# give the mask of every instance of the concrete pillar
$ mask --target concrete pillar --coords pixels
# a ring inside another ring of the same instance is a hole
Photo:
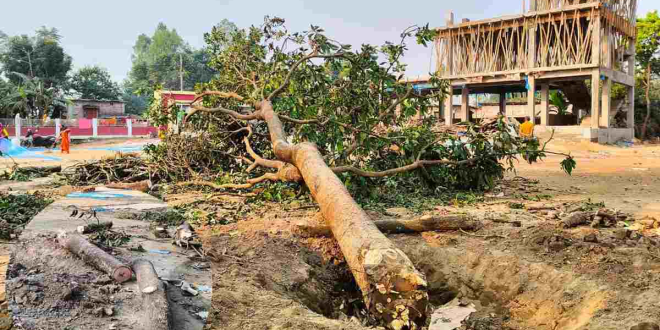
[[[453,59],[454,61],[453,52],[453,43],[451,38],[447,38],[447,60],[446,71],[445,75],[450,76],[454,75],[453,68]],[[450,27],[454,25],[454,13],[451,11],[449,11],[446,16],[446,26]]]
[[[600,120],[600,126],[609,128],[611,125],[610,120],[611,122],[611,100],[612,80],[608,77],[603,81],[602,94],[602,114]]]
[[[505,92],[501,92],[499,96],[499,110],[500,114],[506,117],[507,116],[506,109],[506,94]]]
[[[528,76],[528,90],[527,95],[528,109],[527,116],[530,117],[532,123],[536,124],[536,106],[535,100],[536,88],[536,79],[533,75],[529,75],[531,76]]]
[[[20,117],[20,114],[17,113],[15,117],[15,135],[17,139],[20,139],[21,137],[22,121]]]
[[[60,118],[56,118],[55,121],[55,136],[59,136],[61,131],[61,120]]]
[[[549,97],[550,92],[549,89],[549,83],[545,83],[541,84],[541,110],[540,108],[541,114],[541,120],[540,124],[543,126],[548,126],[549,122],[549,104],[550,106]]]
[[[126,122],[128,134],[129,137],[131,137],[133,136],[132,129],[132,119],[127,117]]]
[[[450,86],[448,89],[446,97],[444,101],[445,107],[445,126],[449,126],[453,125],[454,116],[453,111],[453,88],[451,87],[451,83],[450,81]]]
[[[469,88],[466,84],[466,86],[463,86],[462,92],[461,111],[461,120],[464,121],[470,121],[469,99]]]
[[[592,73],[591,82],[591,97],[592,101],[591,108],[591,127],[595,129],[599,128],[600,108],[600,71],[595,69]]]
[[[97,137],[98,135],[98,120],[97,118],[93,118],[92,120],[93,136],[93,137]]]
[[[596,11],[596,15],[594,22],[594,26],[592,42],[593,42],[592,49],[597,51],[592,51],[592,64],[601,65],[601,54],[602,50],[601,45],[601,26],[600,11]]]
[[[629,86],[627,89],[628,93],[628,100],[629,100],[627,112],[627,127],[634,130],[635,124],[635,118],[634,114],[635,104],[635,87],[633,83],[633,86]],[[635,72],[635,62],[636,46],[633,41],[630,46],[629,52],[630,56],[628,60],[628,75],[634,78]],[[633,134],[634,137],[634,131]]]

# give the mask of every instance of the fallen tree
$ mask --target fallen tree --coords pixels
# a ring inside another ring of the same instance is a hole
[[[405,67],[399,60],[406,48],[405,39],[415,35],[420,43],[431,41],[435,34],[426,27],[413,27],[404,31],[400,44],[388,43],[381,48],[365,45],[358,52],[329,39],[318,26],[301,33],[289,33],[283,27],[283,19],[267,18],[263,26],[237,31],[229,35],[215,31],[205,36],[214,51],[212,65],[219,73],[218,78],[205,85],[192,103],[192,111],[185,117],[184,124],[193,135],[202,130],[211,136],[220,132],[221,139],[209,141],[209,148],[215,150],[222,148],[226,159],[247,166],[246,171],[261,171],[261,175],[242,182],[219,183],[202,180],[196,171],[191,171],[192,184],[219,190],[248,189],[267,181],[304,183],[320,207],[322,215],[337,241],[363,295],[365,304],[374,318],[391,329],[418,329],[427,325],[429,315],[426,277],[416,269],[408,257],[390,242],[352,197],[346,186],[351,179],[400,177],[410,174],[418,175],[428,184],[481,189],[494,185],[494,180],[502,177],[505,169],[501,162],[511,164],[519,155],[532,164],[546,154],[536,140],[523,140],[510,136],[502,120],[497,121],[495,132],[487,137],[477,125],[468,127],[466,144],[450,134],[436,134],[430,129],[431,123],[413,127],[398,126],[417,114],[424,116],[434,100],[441,103],[447,83],[434,76],[429,79],[435,90],[427,95],[400,80]],[[161,124],[173,119],[177,113],[169,107],[155,107],[150,113],[152,120]],[[570,157],[561,165],[569,172],[575,164]],[[149,153],[163,155],[170,150],[157,149]],[[384,55],[386,62],[378,64],[378,55]],[[179,167],[192,169],[186,160]]]
[[[423,216],[415,219],[401,220],[397,219],[383,220],[377,220],[373,222],[379,230],[384,233],[410,233],[432,231],[476,230],[482,227],[481,221],[471,219],[466,215],[441,215],[439,216]],[[326,225],[312,225],[305,223],[293,224],[293,231],[303,236],[313,237],[314,236],[332,236],[332,229]]]

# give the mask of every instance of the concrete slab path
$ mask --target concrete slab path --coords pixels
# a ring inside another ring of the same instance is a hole
[[[196,297],[183,297],[179,288],[172,285],[168,286],[168,297],[179,302],[170,304],[171,321],[175,323],[173,329],[190,330],[201,330],[211,307],[211,270],[198,260],[192,260],[189,256],[196,255],[196,251],[180,248],[172,244],[170,239],[156,239],[149,233],[149,223],[145,221],[123,219],[120,214],[128,212],[166,212],[167,205],[156,198],[142,192],[98,187],[94,192],[74,192],[54,202],[37,215],[25,228],[14,249],[19,249],[24,245],[20,241],[30,240],[30,244],[42,237],[65,231],[75,231],[77,227],[89,223],[83,219],[69,217],[75,207],[81,210],[96,210],[99,221],[113,221],[112,231],[122,231],[131,236],[130,242],[124,247],[116,249],[119,258],[126,260],[143,258],[151,261],[160,277],[185,281],[203,289]],[[123,303],[116,306],[116,323],[126,325],[139,324],[142,313],[127,307],[135,305]],[[140,299],[137,282],[133,280],[122,284],[123,289],[129,292],[135,292],[134,299]],[[9,306],[13,313],[16,322],[16,315],[21,315],[21,307],[12,301],[12,292],[8,291],[7,295]],[[41,322],[32,315],[24,316],[37,324]],[[141,246],[146,252],[133,251],[136,246]],[[12,256],[16,256],[21,251],[13,251]],[[183,305],[183,299],[189,300]]]

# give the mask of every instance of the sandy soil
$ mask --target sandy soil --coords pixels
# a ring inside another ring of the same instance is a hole
[[[0,157],[0,170],[14,166],[14,160],[21,166],[45,166],[58,165],[67,166],[82,161],[88,161],[100,159],[115,154],[117,151],[109,150],[89,150],[95,148],[108,148],[126,146],[135,146],[147,143],[157,142],[158,140],[139,138],[141,139],[118,139],[100,140],[76,144],[72,144],[70,154],[62,154],[59,149],[55,149],[48,151],[40,151],[36,153],[40,155],[62,158],[58,161],[43,159],[38,157],[28,158],[18,158],[13,160],[6,157]]]
[[[508,175],[507,181],[482,204],[459,207],[440,206],[435,212],[454,212],[467,213],[483,221],[484,228],[475,233],[448,232],[389,236],[429,279],[432,304],[439,306],[455,298],[473,302],[478,310],[461,329],[539,329],[543,330],[612,329],[629,329],[645,322],[659,324],[660,291],[655,284],[660,280],[660,229],[651,229],[632,233],[622,228],[592,228],[587,225],[561,230],[556,216],[511,208],[509,203],[514,202],[528,206],[534,204],[552,205],[557,212],[566,211],[582,201],[604,202],[607,207],[630,215],[629,221],[651,217],[660,220],[660,146],[646,146],[629,148],[556,140],[551,145],[553,150],[572,152],[578,164],[571,177],[563,173],[559,165],[561,158],[552,156],[540,164],[519,166],[517,173]],[[359,293],[348,272],[336,242],[331,238],[302,238],[291,232],[292,224],[304,221],[321,222],[314,209],[287,209],[273,204],[254,208],[242,206],[243,221],[207,231],[206,245],[214,257],[213,311],[207,329],[367,329],[370,321],[363,313]],[[412,211],[403,209],[389,209],[371,217],[409,216]],[[237,204],[225,203],[222,207],[232,210]],[[501,221],[520,221],[519,227]]]

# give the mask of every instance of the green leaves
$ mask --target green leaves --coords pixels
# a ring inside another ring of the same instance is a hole
[[[560,163],[562,164],[560,164],[563,171],[567,173],[569,175],[571,175],[573,170],[576,168],[576,162],[573,157],[569,156]]]

